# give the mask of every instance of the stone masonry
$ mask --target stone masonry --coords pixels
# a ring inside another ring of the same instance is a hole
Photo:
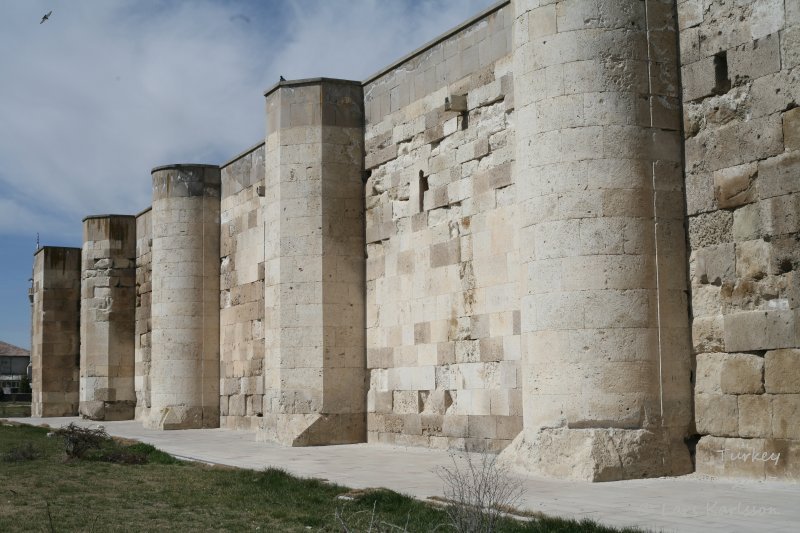
[[[289,445],[339,444],[365,441],[366,432],[365,401],[366,392],[364,312],[363,159],[363,99],[361,83],[323,78],[280,83],[266,94],[268,115],[265,160],[264,248],[265,334],[263,419],[259,424],[259,438]]]
[[[516,130],[518,226],[522,263],[521,314],[523,382],[532,385],[523,392],[524,429],[514,444],[513,459],[536,473],[564,476],[576,471],[575,458],[581,457],[580,476],[598,480],[681,474],[691,471],[690,455],[683,442],[691,416],[684,265],[686,258],[680,161],[678,86],[673,42],[676,38],[673,9],[669,2],[585,2],[563,1],[527,8],[524,2],[516,4],[514,62]]]
[[[219,167],[208,165],[172,165],[154,169],[152,173],[153,195],[153,208],[151,212],[152,242],[151,251],[152,263],[150,382],[150,411],[144,426],[159,429],[178,429],[219,427],[219,312],[220,174]]]
[[[678,3],[681,45],[688,235],[691,252],[689,267],[692,303],[693,359],[695,369],[695,433],[701,436],[697,449],[697,471],[717,475],[743,475],[757,478],[800,477],[800,237],[800,56],[800,1],[713,2],[687,1]],[[760,460],[741,460],[747,454]]]
[[[79,352],[81,414],[95,419],[134,418],[154,429],[217,427],[251,431],[254,439],[298,447],[360,442],[495,452],[515,468],[552,477],[602,481],[702,472],[709,475],[794,480],[800,475],[800,6],[797,0],[510,0],[492,7],[362,82],[324,78],[282,81],[267,91],[265,138],[221,166],[184,164],[153,169],[153,206],[134,217],[88,217],[82,269],[76,250],[45,247],[35,255],[33,301],[34,414],[76,413]],[[125,221],[124,239],[110,230]]]
[[[263,412],[264,376],[264,229],[262,203],[264,176],[264,143],[260,144],[222,167],[220,266],[220,426],[230,428],[256,430]]]
[[[136,405],[135,416],[136,420],[143,421],[149,419],[151,403],[150,389],[151,357],[151,307],[152,285],[152,216],[149,208],[136,216],[136,287],[134,346],[134,385],[136,397]]]
[[[78,414],[79,394],[81,273],[81,249],[45,246],[34,254],[32,286],[32,329],[31,352],[32,376],[32,416],[73,416]]]
[[[136,217],[124,215],[104,215],[85,218],[82,255],[81,310],[80,415],[95,420],[125,420],[133,418],[136,402],[134,384],[135,260]]]

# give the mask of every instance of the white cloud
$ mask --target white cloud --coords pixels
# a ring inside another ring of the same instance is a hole
[[[211,1],[159,2],[76,0],[60,3],[4,0],[0,10],[0,233],[42,232],[46,244],[70,234],[79,240],[81,218],[89,213],[134,213],[150,204],[149,168],[171,162],[219,162],[257,141],[264,133],[263,91],[282,74],[288,78],[323,76],[362,79],[486,6],[493,0],[423,0],[412,3],[380,0],[311,0],[274,5],[282,18],[278,21],[261,2],[240,3]],[[53,8],[52,18],[40,26],[37,19]]]

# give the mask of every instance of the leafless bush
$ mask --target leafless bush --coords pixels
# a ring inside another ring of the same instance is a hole
[[[444,497],[447,502],[446,511],[452,526],[458,533],[488,533],[494,531],[499,518],[503,513],[512,511],[524,493],[521,482],[511,476],[510,468],[506,465],[498,463],[496,455],[491,454],[451,453],[452,467],[441,467],[437,473],[444,484]]]
[[[358,532],[373,533],[394,533],[398,532],[405,533],[409,531],[407,522],[403,527],[384,521],[377,512],[377,502],[374,502],[371,512],[364,510],[347,513],[346,505],[336,509],[335,516],[337,524],[343,533],[354,533]]]
[[[95,428],[87,428],[79,426],[74,423],[69,424],[52,432],[55,436],[60,437],[63,441],[66,455],[70,458],[83,458],[90,450],[98,450],[105,444],[109,442],[111,438],[102,426]]]

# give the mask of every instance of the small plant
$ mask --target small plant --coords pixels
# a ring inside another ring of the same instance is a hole
[[[95,428],[87,428],[79,426],[74,423],[73,423],[53,431],[53,434],[63,440],[65,453],[70,458],[76,459],[84,458],[90,450],[98,450],[105,444],[111,441],[111,438],[102,426]]]
[[[2,456],[4,462],[18,462],[35,460],[43,456],[43,452],[38,448],[34,446],[31,442],[27,442],[20,444],[13,447]]]
[[[485,533],[494,532],[501,514],[513,511],[524,492],[521,482],[513,478],[507,465],[497,463],[497,455],[481,454],[479,459],[472,453],[457,454],[451,453],[452,467],[441,467],[437,473],[444,484],[444,495],[447,503],[446,510],[451,526],[459,533]]]
[[[366,510],[354,511],[348,514],[346,505],[336,509],[335,516],[337,524],[343,533],[359,532],[376,533],[400,532],[404,533],[408,533],[408,517],[404,526],[399,526],[385,521],[377,512],[377,501],[374,501],[371,511]]]

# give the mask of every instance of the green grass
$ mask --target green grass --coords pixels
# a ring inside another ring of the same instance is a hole
[[[31,417],[31,406],[30,402],[0,402],[0,418]]]
[[[365,531],[374,510],[381,521],[402,527],[407,524],[408,531],[430,531],[447,522],[446,514],[439,508],[387,490],[355,491],[319,480],[296,478],[280,470],[252,471],[181,462],[149,445],[139,443],[128,446],[129,450],[146,455],[149,463],[135,465],[110,463],[97,460],[66,460],[60,439],[46,437],[48,429],[26,426],[0,425],[0,531],[139,531],[148,530],[183,531],[343,531],[335,514],[343,515],[351,531]],[[576,522],[542,518],[528,523],[506,520],[501,525],[501,531],[522,531],[597,532],[614,531],[589,522]],[[21,459],[17,452],[15,462],[2,461],[11,451],[28,450],[32,448],[37,452],[34,459]],[[346,501],[336,497],[347,493],[355,499]],[[441,526],[436,531],[452,531],[449,527]]]

